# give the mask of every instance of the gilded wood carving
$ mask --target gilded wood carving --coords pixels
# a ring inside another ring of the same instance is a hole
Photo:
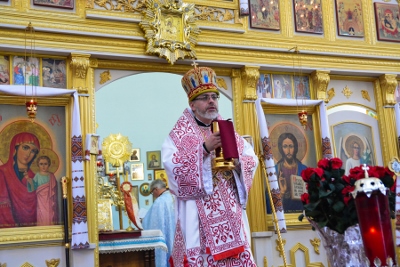
[[[146,0],[146,9],[143,13],[144,17],[140,25],[145,34],[145,38],[147,39],[147,49],[145,53],[157,55],[162,58],[165,58],[172,66],[176,60],[187,58],[196,59],[195,47],[197,35],[201,32],[195,22],[194,15],[194,4],[186,4],[179,0],[167,0],[158,2],[155,0]]]

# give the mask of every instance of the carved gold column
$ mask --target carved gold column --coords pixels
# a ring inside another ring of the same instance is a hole
[[[85,54],[71,53],[70,57],[71,79],[72,89],[78,90],[79,96],[80,113],[81,122],[83,147],[85,146],[86,138],[86,134],[91,133],[95,133],[95,119],[94,96],[94,72],[93,68],[97,66],[97,61],[90,58],[90,54]],[[90,155],[90,161],[84,161],[84,167],[85,187],[87,211],[89,242],[98,244],[97,206],[97,194],[96,190],[97,186],[96,181],[96,161],[97,159],[95,155]],[[98,267],[98,249],[96,245],[95,262]]]
[[[311,73],[311,75],[314,91],[315,89],[315,98],[319,100],[325,100],[327,95],[327,88],[330,81],[330,77],[329,75],[330,71],[320,71],[318,70]]]
[[[259,67],[251,66],[246,66],[239,70],[232,70],[233,101],[235,118],[235,124],[237,132],[241,135],[252,135],[254,142],[255,152],[258,156],[260,153],[260,138],[258,122],[255,110],[255,106],[254,102],[257,98],[256,91],[256,85],[259,78]],[[254,178],[253,185],[250,191],[247,209],[247,213],[249,220],[250,227],[252,232],[267,231],[265,197],[263,180],[260,167],[258,168]]]
[[[379,131],[380,131],[383,162],[384,165],[387,166],[392,158],[399,156],[398,146],[391,145],[397,143],[397,137],[395,121],[395,112],[393,107],[396,103],[394,94],[397,84],[396,75],[390,74],[383,74],[379,78],[375,83],[375,94],[378,117]]]

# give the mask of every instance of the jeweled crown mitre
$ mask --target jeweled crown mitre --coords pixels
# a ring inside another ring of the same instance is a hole
[[[196,66],[187,72],[183,77],[181,81],[183,87],[188,96],[190,102],[195,98],[201,94],[208,92],[214,92],[219,94],[218,88],[216,80],[216,74],[212,68],[206,67],[196,67]]]

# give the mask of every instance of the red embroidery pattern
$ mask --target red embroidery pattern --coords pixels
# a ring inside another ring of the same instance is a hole
[[[197,199],[196,202],[199,214],[199,218],[203,227],[209,248],[210,248],[211,254],[218,254],[231,249],[246,245],[246,241],[241,240],[240,236],[242,211],[239,202],[235,183],[233,179],[227,180],[223,179],[222,173],[218,172],[217,174],[219,182],[214,190],[212,195],[208,195],[202,199]]]
[[[281,197],[280,190],[278,189],[272,189],[271,191],[272,195],[272,199],[273,199],[274,206],[277,212],[279,211],[282,212],[283,210],[282,198]]]
[[[185,110],[183,114],[179,119],[170,133],[170,136],[178,150],[173,156],[172,161],[176,166],[173,170],[174,178],[178,184],[178,188],[177,196],[183,199],[193,199],[194,196],[202,195],[206,195],[201,183],[202,167],[203,162],[202,161],[203,149],[202,145],[204,141],[203,138],[203,134],[192,116],[188,110]]]
[[[207,254],[203,254],[196,257],[193,257],[189,259],[189,267],[201,267],[205,266],[212,267],[256,267],[256,264],[249,249],[247,248],[244,252],[240,253],[238,258],[228,258],[223,260],[215,261],[213,257],[211,255]]]
[[[74,162],[74,163],[78,161],[80,162],[83,160],[83,156],[82,137],[80,136],[73,136],[71,142],[71,146],[72,156],[71,154],[72,162]]]
[[[264,137],[262,139],[263,154],[266,160],[270,160],[271,159],[273,155],[272,154],[272,146],[270,140],[270,138]]]
[[[182,230],[180,224],[180,223],[179,219],[176,225],[176,229],[175,234],[173,247],[172,251],[171,256],[173,260],[173,266],[175,267],[179,267],[183,266],[184,261],[186,248]]]
[[[330,139],[327,136],[326,138],[322,138],[322,152],[323,158],[332,158],[332,152]]]

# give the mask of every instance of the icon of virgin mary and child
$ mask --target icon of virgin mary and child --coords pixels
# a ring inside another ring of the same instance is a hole
[[[27,132],[21,132],[13,136],[10,145],[8,160],[0,167],[0,228],[47,225],[52,225],[59,224],[59,220],[57,194],[57,181],[53,173],[48,170],[52,162],[49,157],[44,155],[40,156],[40,142],[35,134]],[[35,174],[31,168],[32,164],[36,164],[39,169]]]

